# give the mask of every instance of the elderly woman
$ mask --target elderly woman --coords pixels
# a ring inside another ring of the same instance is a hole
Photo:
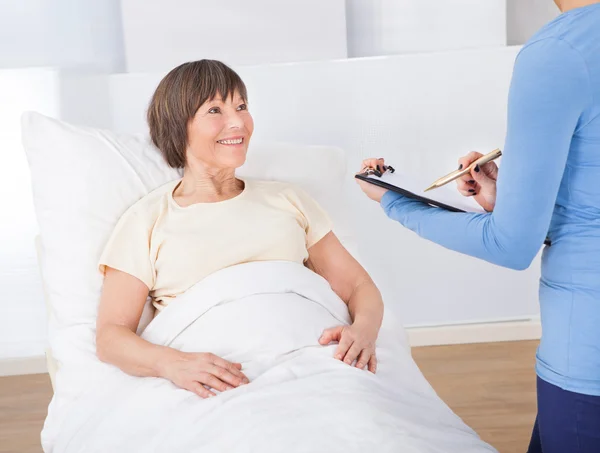
[[[210,274],[230,266],[255,261],[280,260],[302,263],[326,279],[348,307],[353,324],[325,330],[319,341],[323,346],[337,340],[336,358],[362,369],[376,370],[375,345],[382,319],[383,307],[380,293],[367,273],[341,244],[332,231],[329,217],[312,198],[294,186],[279,182],[244,180],[236,177],[236,169],[244,164],[254,125],[249,109],[246,88],[239,75],[220,61],[203,60],[184,64],[172,70],[159,84],[149,106],[148,121],[152,140],[171,167],[183,169],[183,177],[157,189],[134,204],[120,219],[101,257],[100,266],[105,276],[97,323],[97,354],[101,360],[115,365],[129,375],[161,377],[202,397],[215,396],[214,390],[225,391],[249,382],[238,363],[229,362],[208,352],[190,353],[151,344],[135,334],[147,296],[151,296],[157,314],[176,297]]]

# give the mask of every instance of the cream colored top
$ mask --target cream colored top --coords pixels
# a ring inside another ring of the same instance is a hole
[[[174,298],[211,273],[233,265],[256,261],[280,260],[304,263],[308,257],[308,249],[331,231],[331,222],[325,211],[307,194],[291,184],[267,181],[245,180],[245,188],[238,196],[221,202],[199,203],[184,207],[178,206],[172,193],[181,180],[176,180],[158,188],[131,206],[120,218],[102,254],[99,264],[102,273],[107,265],[134,276],[148,286],[155,307],[160,310]]]

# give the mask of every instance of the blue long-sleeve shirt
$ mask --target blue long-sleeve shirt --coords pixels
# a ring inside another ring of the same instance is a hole
[[[487,214],[455,213],[432,207],[390,191],[383,196],[381,204],[387,215],[423,237],[447,248],[509,268],[521,270],[529,266],[548,236],[552,245],[543,249],[540,300],[543,335],[537,356],[537,373],[543,379],[564,389],[600,396],[600,3],[566,12],[540,30],[521,50],[515,63],[508,101],[508,128],[497,184],[497,196],[494,211]]]

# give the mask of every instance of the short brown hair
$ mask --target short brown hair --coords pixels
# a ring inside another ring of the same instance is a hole
[[[184,168],[186,161],[185,153],[188,142],[187,125],[201,105],[219,95],[224,99],[234,95],[235,91],[239,92],[244,101],[247,101],[247,94],[245,85],[237,73],[220,61],[210,60],[201,60],[182,64],[172,70],[162,79],[152,97],[147,114],[147,119],[150,131],[150,136],[154,144],[162,153],[168,165],[174,168]]]

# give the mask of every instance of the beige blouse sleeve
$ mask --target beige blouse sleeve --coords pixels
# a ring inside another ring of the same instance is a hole
[[[293,202],[302,215],[305,221],[306,241],[307,250],[318,242],[328,233],[332,230],[332,222],[326,211],[309,195],[301,189],[294,187],[293,190],[294,198]]]
[[[150,257],[150,242],[152,230],[152,222],[147,221],[147,216],[134,205],[125,212],[119,220],[104,249],[99,262],[99,270],[104,274],[107,266],[129,274],[141,280],[150,290],[154,287],[155,277],[154,269]]]

